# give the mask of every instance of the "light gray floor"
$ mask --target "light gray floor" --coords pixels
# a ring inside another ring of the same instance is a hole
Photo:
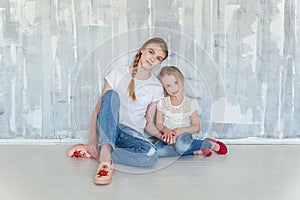
[[[92,179],[98,164],[96,160],[73,159],[66,156],[65,152],[69,146],[65,145],[0,145],[0,199],[5,200],[44,200],[48,199],[63,200],[68,199],[72,200],[115,199],[147,199],[151,200],[168,199],[231,200],[296,200],[300,199],[300,145],[229,145],[229,154],[225,156],[214,155],[208,159],[198,156],[183,157],[178,159],[160,159],[156,167],[149,169],[143,169],[120,166],[116,166],[117,170],[113,178],[113,184],[106,186],[97,186],[93,184]]]

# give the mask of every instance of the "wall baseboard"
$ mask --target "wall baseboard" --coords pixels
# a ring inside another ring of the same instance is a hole
[[[0,139],[0,145],[71,145],[79,143],[84,143],[83,140],[79,139]],[[246,138],[244,139],[222,139],[223,142],[229,145],[300,145],[300,138],[290,139],[275,139],[255,138]]]
[[[84,142],[80,139],[0,139],[0,145],[71,145],[79,143],[83,143]]]
[[[221,141],[223,141],[227,144],[238,145],[259,145],[257,144],[266,145],[300,145],[300,138],[292,139],[274,139],[256,138],[247,138],[243,139],[225,139]]]

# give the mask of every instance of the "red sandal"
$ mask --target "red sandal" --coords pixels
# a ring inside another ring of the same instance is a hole
[[[91,158],[91,156],[88,152],[85,145],[83,144],[77,144],[75,145],[74,145],[67,150],[67,154],[69,157],[78,158]]]
[[[219,141],[209,138],[205,138],[204,140],[206,140],[219,144],[220,148],[218,151],[215,152],[218,154],[227,154],[227,148],[225,144]]]

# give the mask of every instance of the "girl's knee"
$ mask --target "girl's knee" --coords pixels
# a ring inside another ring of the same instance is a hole
[[[144,163],[144,167],[150,167],[154,166],[157,162],[158,156],[157,152],[152,153],[154,154],[149,155],[147,154],[144,161],[145,161]]]
[[[186,133],[179,135],[176,139],[175,148],[176,152],[182,155],[183,154],[187,151],[191,144],[193,140],[192,134],[188,133]]]
[[[101,102],[101,106],[99,111],[97,114],[97,118],[100,118],[101,114],[107,115],[108,114],[112,114],[113,117],[115,121],[116,121],[118,114],[120,105],[120,101],[119,96],[117,92],[113,90],[109,90],[105,92],[105,93],[102,97]]]
[[[175,150],[178,154],[182,155],[186,152],[190,145],[188,145],[184,143],[181,141],[176,141],[175,146]]]
[[[154,166],[157,162],[158,156],[158,154],[155,148],[153,147],[149,147],[151,148],[147,151],[149,152],[139,153],[143,155],[140,157],[140,161],[141,167],[150,167]]]
[[[102,97],[102,100],[110,99],[114,98],[113,99],[117,97],[118,98],[119,98],[118,93],[116,91],[112,90],[107,90],[109,91],[106,91]]]
[[[188,149],[189,146],[183,145],[179,142],[176,142],[175,147],[175,151],[179,154],[181,155],[185,153],[184,152]]]

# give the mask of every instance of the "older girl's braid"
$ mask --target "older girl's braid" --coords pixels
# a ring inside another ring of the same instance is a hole
[[[128,88],[129,92],[129,96],[133,99],[131,100],[136,100],[135,89],[134,78],[137,72],[138,66],[139,61],[141,56],[141,52],[139,51],[135,56],[135,60],[134,60],[132,72],[131,74],[132,78],[130,82]]]

